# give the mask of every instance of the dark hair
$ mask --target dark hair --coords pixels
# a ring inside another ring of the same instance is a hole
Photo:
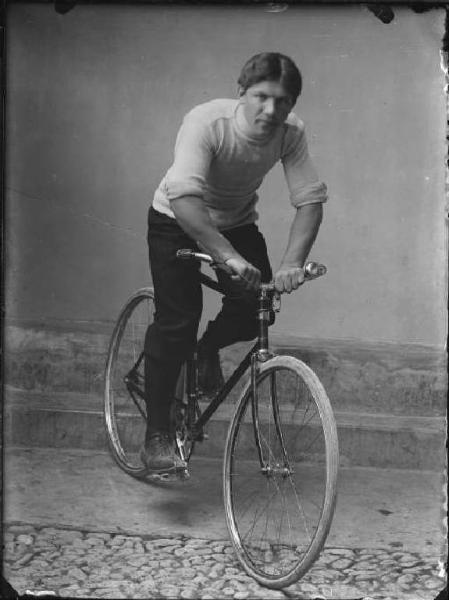
[[[280,53],[269,52],[258,54],[249,59],[243,67],[237,82],[244,92],[250,87],[263,81],[273,81],[280,82],[295,102],[302,89],[302,77],[298,68],[291,58]]]

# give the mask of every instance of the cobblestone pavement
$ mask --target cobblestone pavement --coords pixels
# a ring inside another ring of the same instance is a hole
[[[180,598],[211,599],[218,598],[309,599],[313,598],[338,599],[360,598],[390,600],[433,600],[445,585],[438,558],[400,550],[327,548],[306,576],[298,583],[282,591],[269,590],[260,586],[244,573],[237,560],[228,540],[210,540],[175,536],[166,538],[81,531],[51,527],[41,527],[23,524],[12,524],[4,527],[4,575],[18,592],[49,590],[63,597],[112,598]]]

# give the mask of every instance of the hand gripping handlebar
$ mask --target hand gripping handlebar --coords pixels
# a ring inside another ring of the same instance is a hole
[[[219,268],[219,264],[215,262],[211,256],[207,254],[194,251],[190,249],[179,249],[176,254],[177,258],[184,260],[198,260],[207,263],[212,267]],[[305,280],[311,280],[326,274],[327,270],[326,266],[317,262],[309,261],[304,266]],[[268,289],[273,288],[273,284],[264,284],[262,285]]]

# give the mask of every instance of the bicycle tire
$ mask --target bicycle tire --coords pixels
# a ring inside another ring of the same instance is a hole
[[[254,403],[250,380],[246,385],[237,404],[227,435],[223,472],[223,490],[227,525],[236,554],[245,571],[263,586],[280,589],[297,582],[310,568],[319,555],[330,529],[336,501],[338,466],[338,442],[336,424],[328,397],[316,374],[300,360],[287,356],[276,356],[260,364],[256,380],[257,402]],[[306,521],[310,516],[312,520],[307,526]]]
[[[133,399],[123,379],[136,364],[143,351],[145,334],[154,312],[154,293],[152,288],[142,288],[135,292],[128,300],[120,312],[110,340],[105,371],[104,400],[104,414],[106,429],[110,451],[117,464],[127,473],[139,479],[148,473],[140,458],[139,453],[144,441],[146,422],[146,406],[143,398],[137,393]],[[135,373],[137,386],[143,394],[144,382],[143,357]]]

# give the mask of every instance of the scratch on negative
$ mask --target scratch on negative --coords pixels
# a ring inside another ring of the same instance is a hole
[[[26,193],[20,190],[9,187],[5,187],[9,191],[15,193],[25,198],[41,202],[46,201],[60,208],[67,210],[72,215],[78,218],[82,218],[99,224],[105,227],[116,230],[139,239],[145,239],[145,236],[129,228],[122,227],[100,218],[95,215],[87,213],[81,213],[75,210],[74,208],[67,204],[62,204],[53,198],[41,198]]]

